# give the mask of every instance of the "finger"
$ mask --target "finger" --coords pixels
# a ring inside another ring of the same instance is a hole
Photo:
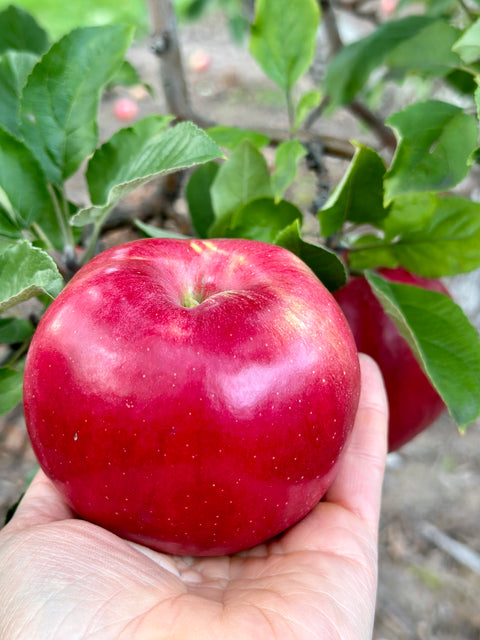
[[[59,492],[45,474],[40,470],[36,475],[27,491],[20,502],[14,515],[8,526],[13,528],[21,529],[41,524],[72,518],[75,515]]]
[[[351,511],[366,521],[368,525],[376,530],[378,526],[383,478],[384,474],[387,449],[388,407],[384,384],[379,368],[370,357],[360,353],[361,375],[361,390],[358,410],[353,430],[348,444],[339,463],[338,473],[325,497],[325,501],[338,504]]]

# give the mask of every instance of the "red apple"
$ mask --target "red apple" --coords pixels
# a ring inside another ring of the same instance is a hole
[[[389,16],[396,10],[398,2],[398,0],[380,0],[380,12],[385,16]]]
[[[210,555],[231,553],[256,545],[287,529],[310,511],[323,495],[335,475],[337,463],[356,414],[359,390],[358,356],[350,329],[333,297],[301,260],[283,248],[249,240],[183,240],[145,239],[107,250],[84,266],[47,310],[31,343],[25,371],[24,398],[26,423],[39,463],[79,515],[128,539],[174,554]]]
[[[211,63],[211,57],[208,52],[202,49],[197,49],[190,55],[189,60],[189,65],[192,70],[197,72],[201,72],[205,71],[210,67]]]
[[[400,335],[393,322],[386,314],[363,276],[351,277],[348,283],[334,294],[349,323],[355,338],[358,350],[368,354],[376,360],[384,377],[390,407],[389,438],[389,451],[397,449],[432,424],[445,408],[444,403],[423,372],[406,341]],[[427,279],[413,274],[402,268],[395,269],[380,269],[379,274],[391,281],[413,285],[440,292],[448,295],[448,291],[439,280]]]
[[[123,97],[118,99],[114,102],[113,109],[114,114],[117,119],[123,121],[129,121],[134,119],[138,116],[139,110],[138,103],[131,99],[127,97]]]

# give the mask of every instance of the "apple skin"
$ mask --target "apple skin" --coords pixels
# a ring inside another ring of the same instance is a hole
[[[358,350],[368,354],[377,362],[383,374],[389,403],[390,412],[388,441],[389,451],[398,449],[434,422],[445,409],[444,403],[422,370],[404,338],[400,335],[393,322],[386,314],[363,276],[355,276],[350,278],[346,285],[334,293],[335,298],[341,307],[349,323],[356,341]],[[393,269],[380,269],[379,274],[393,282],[417,286],[449,295],[448,291],[439,280],[422,278],[400,267]]]
[[[202,240],[143,239],[110,249],[98,255],[79,271],[45,313],[34,336],[25,368],[24,401],[26,424],[39,463],[80,517],[105,527],[123,537],[171,554],[212,555],[233,553],[268,540],[304,517],[324,495],[336,472],[338,459],[353,425],[360,390],[358,355],[348,324],[332,296],[302,261],[285,249],[252,240]]]

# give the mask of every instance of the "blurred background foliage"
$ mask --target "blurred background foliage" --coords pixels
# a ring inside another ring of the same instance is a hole
[[[51,39],[55,40],[75,28],[81,26],[95,26],[122,22],[135,26],[137,39],[147,35],[149,30],[148,0],[73,0],[68,3],[68,11],[63,0],[15,0],[14,4],[26,10],[33,15],[48,33]],[[207,10],[219,8],[225,12],[234,39],[241,40],[246,32],[248,21],[254,5],[247,0],[173,0],[179,21],[194,20],[201,17]],[[0,0],[0,11],[13,4],[11,0]]]

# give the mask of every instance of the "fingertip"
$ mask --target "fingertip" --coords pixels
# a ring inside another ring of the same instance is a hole
[[[359,353],[359,359],[361,371],[361,391],[359,403],[359,409],[371,409],[380,413],[384,418],[384,422],[388,423],[388,416],[389,412],[388,401],[383,376],[379,367],[375,360],[370,356],[363,353]],[[387,428],[385,428],[385,439],[387,436]]]

